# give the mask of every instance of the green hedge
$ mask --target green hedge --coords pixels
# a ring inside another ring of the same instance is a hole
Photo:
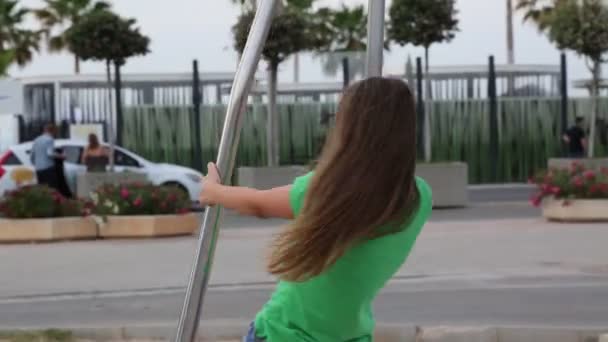
[[[548,158],[561,155],[560,99],[519,98],[515,99],[500,99],[498,103],[499,117],[499,138],[498,175],[501,182],[524,182],[537,170],[545,167]],[[433,161],[466,161],[469,165],[471,183],[487,183],[490,179],[488,102],[484,100],[463,100],[459,101],[434,101],[429,116],[432,127],[432,147]],[[126,147],[153,161],[174,163],[201,169],[201,165],[193,165],[194,128],[193,111],[187,107],[132,107],[125,110],[123,140]],[[286,165],[307,164],[316,157],[327,129],[320,122],[321,113],[333,113],[336,109],[336,104],[306,103],[283,104],[279,105],[281,131],[280,154],[281,162]],[[249,105],[244,121],[237,157],[237,166],[263,166],[266,161],[266,105]],[[226,110],[225,106],[203,106],[201,116],[201,133],[203,157],[203,165],[215,159]],[[587,99],[572,99],[569,104],[570,121],[577,115],[588,116],[591,102]],[[597,151],[598,156],[608,156],[608,142],[598,138]],[[608,112],[608,99],[601,99],[600,104],[600,117],[605,119]]]

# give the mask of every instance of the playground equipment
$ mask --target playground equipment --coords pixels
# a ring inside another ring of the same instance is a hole
[[[256,14],[248,38],[235,78],[225,120],[218,154],[217,165],[222,180],[227,180],[231,178],[239,140],[239,136],[246,108],[247,100],[257,66],[275,14],[282,4],[281,0],[262,0],[257,7]],[[205,295],[211,273],[215,248],[219,232],[221,213],[221,208],[217,206],[213,208],[206,208],[195,258],[176,335],[176,342],[191,342],[195,341]],[[382,75],[383,57],[385,0],[369,0],[367,69],[367,77]]]

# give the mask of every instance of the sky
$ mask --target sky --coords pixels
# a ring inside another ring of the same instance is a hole
[[[128,73],[188,72],[193,59],[199,59],[201,71],[235,71],[237,56],[232,47],[231,29],[240,10],[228,0],[174,0],[170,1],[148,0],[112,0],[114,10],[122,15],[137,19],[142,32],[151,37],[151,52],[148,56],[130,59],[124,70]],[[431,65],[473,65],[486,64],[489,55],[495,55],[497,63],[506,63],[506,25],[505,20],[506,0],[457,0],[458,15],[460,22],[460,31],[452,42],[434,45],[431,49]],[[523,23],[521,15],[517,12],[515,20],[515,51],[517,64],[543,64],[558,65],[560,52],[530,23]],[[10,72],[13,77],[65,74],[73,73],[73,59],[67,54],[49,54],[43,51],[31,64],[22,69],[14,68]],[[384,72],[390,74],[403,73],[407,57],[423,56],[423,51],[412,46],[400,47],[394,46],[385,56]],[[322,71],[319,60],[308,54],[301,56],[301,81],[308,82],[331,80]],[[571,79],[587,78],[589,74],[583,61],[573,54],[569,54],[569,74]],[[289,60],[280,66],[279,82],[291,82],[293,78],[293,62]],[[362,0],[319,0],[319,5],[333,6],[368,3]],[[83,63],[82,73],[102,73],[105,69],[103,63]],[[23,5],[29,7],[41,7],[42,0],[20,0]],[[387,0],[387,6],[392,2]]]

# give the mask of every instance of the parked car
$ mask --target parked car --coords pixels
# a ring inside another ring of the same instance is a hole
[[[149,181],[155,185],[171,185],[179,187],[188,193],[193,202],[197,202],[201,189],[202,174],[196,170],[176,165],[151,162],[121,147],[115,147],[114,157],[115,165],[114,172],[122,172],[126,171],[146,174]],[[0,197],[6,192],[15,189],[17,185],[10,175],[15,169],[24,168],[33,169],[30,157],[32,142],[29,142],[13,146],[0,155]],[[55,147],[63,150],[66,157],[64,165],[66,180],[72,192],[75,193],[77,174],[86,172],[86,166],[81,163],[81,157],[86,145],[84,141],[70,140],[55,140]]]

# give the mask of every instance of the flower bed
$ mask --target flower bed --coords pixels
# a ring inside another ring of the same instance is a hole
[[[198,229],[199,217],[195,214],[189,214],[190,201],[188,195],[180,189],[173,187],[156,186],[144,184],[124,184],[122,185],[105,185],[92,194],[95,215],[101,217],[99,232],[99,237],[110,238],[151,237],[189,235]]]
[[[81,201],[67,199],[57,192],[45,186],[34,185],[20,188],[7,194],[0,203],[0,242],[17,242],[48,241],[95,238],[97,234],[96,223],[89,217],[90,207],[88,203]]]
[[[573,163],[569,168],[553,169],[541,173],[531,180],[538,188],[538,192],[531,198],[532,205],[543,207],[543,214],[548,220],[565,221],[608,221],[608,169],[604,168],[598,171],[586,168],[578,163]]]

